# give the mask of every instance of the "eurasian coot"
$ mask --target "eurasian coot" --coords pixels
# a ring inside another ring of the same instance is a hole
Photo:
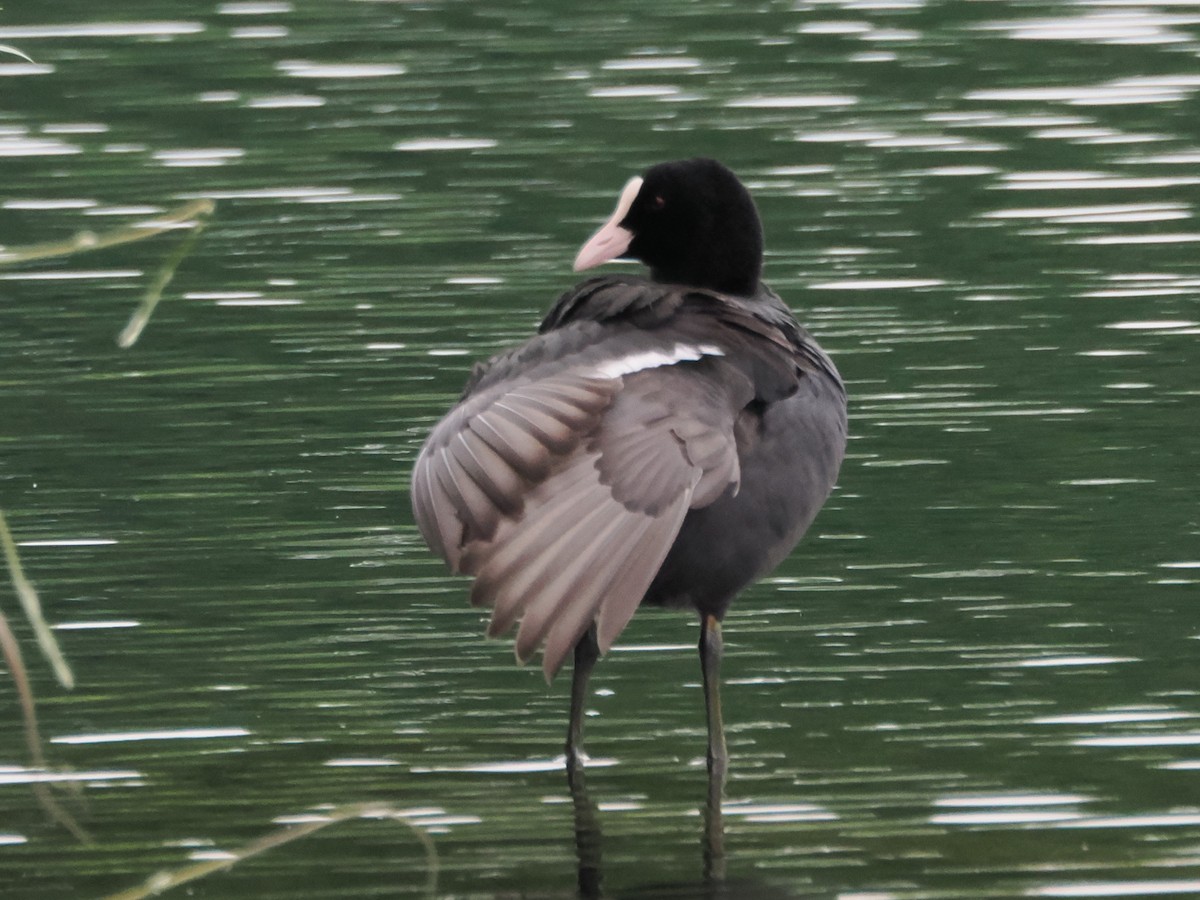
[[[701,158],[659,164],[625,185],[613,215],[581,249],[575,262],[577,272],[616,258],[634,258],[650,267],[650,279],[623,274],[590,278],[560,296],[531,340],[476,367],[457,406],[433,429],[418,458],[411,483],[416,521],[428,545],[455,570],[474,576],[471,603],[492,608],[489,636],[499,635],[519,621],[515,652],[522,662],[542,647],[544,672],[550,680],[574,651],[574,667],[567,751],[569,764],[577,763],[587,680],[597,656],[608,650],[641,603],[695,609],[701,620],[700,652],[708,718],[710,773],[725,773],[726,755],[719,700],[720,622],[738,591],[773,569],[797,543],[833,488],[844,453],[847,429],[845,388],[833,363],[760,277],[763,255],[761,222],[749,192],[724,164]]]

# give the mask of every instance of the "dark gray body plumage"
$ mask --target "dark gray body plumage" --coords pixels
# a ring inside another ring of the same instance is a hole
[[[846,394],[835,366],[774,293],[763,286],[750,298],[625,276],[590,278],[559,298],[532,340],[477,367],[458,404],[432,432],[413,472],[413,505],[425,540],[455,569],[477,576],[471,601],[494,608],[490,633],[500,633],[520,618],[517,652],[522,659],[544,645],[546,675],[555,673],[581,635],[595,622],[605,651],[641,602],[691,608],[721,618],[740,589],[777,566],[807,529],[831,490],[845,452]]]

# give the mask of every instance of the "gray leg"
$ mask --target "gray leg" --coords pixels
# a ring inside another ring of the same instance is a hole
[[[572,682],[570,718],[566,746],[566,773],[573,804],[575,837],[578,869],[578,895],[585,900],[594,900],[602,895],[601,838],[597,808],[591,800],[586,787],[582,757],[582,727],[589,677],[600,654],[594,624],[575,646]]]
[[[699,648],[701,661],[708,728],[707,762],[710,776],[717,776],[723,782],[727,767],[728,759],[721,711],[719,671],[723,648],[720,620],[707,614],[703,619]]]
[[[575,645],[572,678],[570,715],[565,751],[568,774],[581,764],[583,719],[589,679],[599,654],[595,623],[589,629]]]
[[[719,671],[723,648],[720,620],[713,616],[704,615],[699,646],[708,726],[707,764],[708,772],[708,794],[705,812],[704,851],[705,875],[714,880],[722,880],[724,876],[724,844],[722,804],[728,761],[726,744],[721,712]]]

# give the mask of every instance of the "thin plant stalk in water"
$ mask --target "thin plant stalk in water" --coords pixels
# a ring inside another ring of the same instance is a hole
[[[107,248],[150,238],[168,231],[186,228],[190,233],[161,266],[127,324],[116,340],[120,348],[127,349],[136,343],[175,272],[192,248],[197,237],[215,210],[215,201],[202,197],[147,221],[99,233],[83,230],[62,241],[45,242],[14,247],[0,247],[0,266],[21,264]]]
[[[0,511],[0,543],[8,568],[12,584],[28,620],[35,633],[40,650],[51,666],[59,683],[66,689],[74,688],[74,675],[65,659],[57,642],[42,613],[40,600],[36,591],[25,575],[19,557],[16,545],[2,511]]]
[[[163,263],[127,324],[118,336],[117,343],[122,349],[128,349],[136,343],[178,267],[190,252],[215,207],[212,201],[205,201],[208,207],[197,210],[189,233],[172,254]]]
[[[426,854],[427,872],[426,892],[432,896],[436,889],[439,864],[436,849],[430,836],[403,811],[382,803],[362,803],[335,807],[311,821],[289,826],[267,834],[229,853],[225,858],[200,862],[173,871],[156,873],[142,885],[108,896],[103,900],[144,900],[214,873],[227,870],[245,860],[309,835],[332,824],[360,818],[393,820],[406,825],[422,844]]]
[[[35,61],[17,48],[7,45],[0,45],[0,53],[16,56],[31,64],[36,65]]]
[[[39,599],[35,590],[24,574],[14,541],[2,511],[0,511],[0,542],[14,589],[35,632],[40,649],[52,666],[60,683],[68,689],[74,686],[74,677],[50,629],[43,618]],[[0,611],[0,651],[11,676],[19,698],[27,747],[32,767],[48,771],[37,721],[35,702],[20,648],[5,616]],[[32,788],[39,803],[51,818],[62,825],[82,842],[90,842],[90,837],[55,799],[45,783],[34,782]]]

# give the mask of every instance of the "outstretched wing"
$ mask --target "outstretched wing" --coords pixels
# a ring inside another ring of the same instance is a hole
[[[515,652],[524,661],[544,644],[544,672],[551,678],[593,621],[602,652],[607,650],[632,616],[675,539],[687,511],[737,487],[739,475],[734,425],[738,411],[754,396],[749,380],[724,361],[718,347],[642,333],[630,348],[629,332],[596,342],[564,359],[547,348],[569,344],[560,331],[539,337],[521,350],[522,377],[482,380],[432,432],[417,461],[412,482],[414,513],[425,540],[455,569],[475,576],[471,602],[493,608],[489,634],[500,634],[520,620]]]

